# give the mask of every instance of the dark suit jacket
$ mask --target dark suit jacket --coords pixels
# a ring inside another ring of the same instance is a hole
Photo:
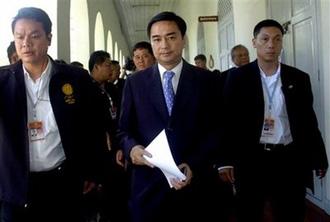
[[[123,90],[125,83],[125,79],[120,78],[119,77],[116,83],[117,84],[114,84],[118,94],[118,98],[119,104],[120,104],[122,96]]]
[[[91,80],[87,72],[73,66],[58,64],[51,61],[53,65],[49,87],[49,95],[56,122],[59,130],[63,147],[66,157],[66,164],[73,173],[73,181],[81,181],[85,179],[92,180],[96,180],[98,168],[98,149],[102,140],[99,137],[99,126],[93,120],[94,113],[93,106],[94,95],[91,90],[92,84]],[[22,65],[21,61],[13,65],[0,68],[0,179],[0,199],[15,204],[22,205],[26,203],[29,177],[29,148],[27,124],[27,109],[26,90]],[[72,92],[65,90],[65,86],[72,86]]]
[[[220,74],[225,80],[229,74],[230,73],[234,71],[237,67],[233,67],[231,68],[226,70],[220,73],[222,74]]]
[[[262,131],[264,116],[264,98],[260,73],[257,61],[234,70],[228,75],[224,92],[225,102],[224,106],[225,110],[224,118],[226,123],[224,133],[225,145],[220,156],[222,165],[228,165],[241,166],[244,164],[253,164],[258,165],[257,159],[262,151],[258,146]],[[309,76],[305,73],[295,68],[281,64],[281,73],[282,89],[285,100],[291,132],[294,144],[298,148],[297,159],[292,160],[301,165],[301,170],[305,170],[311,177],[312,169],[327,168],[328,164],[324,144],[319,130],[315,113],[313,109],[313,98]]]
[[[139,144],[146,147],[164,128],[168,138],[171,151],[177,165],[185,162],[191,167],[194,174],[193,180],[197,183],[203,181],[199,178],[206,175],[206,168],[211,166],[213,155],[217,147],[217,140],[218,138],[216,112],[217,112],[215,86],[216,88],[215,75],[208,71],[197,68],[189,64],[184,61],[182,70],[176,94],[171,116],[169,116],[165,103],[160,75],[158,69],[157,64],[142,71],[136,73],[127,78],[124,90],[122,104],[122,110],[119,123],[120,134],[119,132],[120,145],[123,149],[128,159],[132,147]],[[149,215],[161,204],[166,195],[170,190],[169,185],[159,169],[145,166],[139,166],[133,165],[132,174],[132,207],[140,206],[140,210],[149,210]]]

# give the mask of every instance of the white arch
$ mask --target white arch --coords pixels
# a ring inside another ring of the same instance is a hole
[[[104,50],[105,48],[104,30],[103,21],[102,16],[100,12],[98,12],[96,18],[94,34],[94,50]]]
[[[125,58],[125,57],[123,54],[122,59],[122,66],[123,68],[126,63]]]
[[[115,47],[114,56],[114,60],[117,60],[118,62],[118,45],[116,41],[115,43]]]
[[[107,52],[110,53],[111,57],[112,59],[114,55],[113,52],[113,44],[112,35],[110,30],[108,30],[107,39]]]
[[[89,22],[88,9],[87,0],[71,0],[70,11],[70,55],[71,61],[78,61],[82,63],[84,67],[88,67],[88,62],[90,50],[89,37]]]
[[[119,61],[121,68],[122,66],[122,50],[119,50]]]

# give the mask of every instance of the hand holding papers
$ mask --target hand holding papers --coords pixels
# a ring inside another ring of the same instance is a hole
[[[162,130],[160,134],[145,148],[151,155],[152,153],[152,157],[148,157],[144,155],[144,158],[157,167],[162,171],[166,178],[170,186],[171,188],[172,186],[170,180],[174,178],[181,180],[185,180],[187,178],[186,177],[180,170],[177,166],[174,160],[170,150],[165,132],[165,130]]]

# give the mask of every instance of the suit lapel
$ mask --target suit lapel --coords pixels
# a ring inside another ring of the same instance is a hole
[[[15,79],[14,84],[12,87],[14,87],[15,91],[15,97],[10,97],[16,101],[12,103],[15,104],[12,108],[14,108],[13,113],[13,114],[23,118],[22,119],[18,118],[19,120],[20,128],[18,129],[26,129],[26,128],[28,124],[27,103],[26,87],[25,83],[24,74],[22,66],[22,62],[21,61],[15,64],[11,69],[11,71]],[[23,130],[24,138],[25,139],[21,142],[25,144],[24,145],[25,150],[24,151],[25,169],[29,169],[29,143],[28,130]]]
[[[292,79],[290,74],[288,74],[287,66],[283,64],[281,64],[281,79],[283,95],[284,94],[286,98],[287,96],[289,91],[293,90],[295,87],[295,85],[293,79]]]
[[[257,107],[256,112],[258,113],[257,116],[261,118],[257,119],[259,120],[259,126],[262,127],[264,119],[264,117],[265,109],[264,111],[265,105],[264,95],[260,71],[257,61],[256,59],[252,64],[252,71],[253,77],[251,82],[252,90],[254,87],[255,92],[256,106]]]
[[[17,92],[16,97],[18,106],[20,106],[19,110],[21,110],[23,117],[24,115],[24,120],[27,124],[27,99],[25,82],[24,77],[24,73],[22,68],[22,64],[23,63],[19,62],[12,68],[14,69],[11,70],[15,76],[16,80],[17,87],[16,88]]]
[[[290,104],[292,104],[291,96],[291,93],[295,91],[296,87],[294,79],[292,78],[293,74],[291,75],[288,70],[286,65],[285,64],[281,64],[281,74],[282,90],[285,100],[286,107],[288,115],[290,114]]]
[[[252,65],[254,77],[253,81],[252,79],[252,84],[256,85],[255,86],[256,93],[259,106],[260,105],[262,105],[262,109],[264,112],[264,96],[262,83],[260,71],[257,61],[257,60],[254,61]]]
[[[155,109],[157,111],[164,121],[167,121],[169,117],[168,111],[167,110],[164,96],[161,82],[160,75],[157,65],[156,63],[152,68],[150,73],[149,71],[148,75],[149,75],[146,81],[147,81],[148,87],[150,89],[149,98]]]
[[[195,80],[194,70],[190,68],[188,64],[184,61],[183,63],[183,67],[181,73],[177,90],[175,97],[171,118],[175,117],[180,113],[182,113],[182,110],[189,110],[189,113],[197,109],[195,108],[198,94],[198,89],[199,88],[194,85],[196,81]]]

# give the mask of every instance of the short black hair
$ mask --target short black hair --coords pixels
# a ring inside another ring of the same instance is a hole
[[[128,57],[126,57],[125,62],[125,64],[123,68],[126,70],[130,71],[134,71],[136,68],[134,63],[132,59]]]
[[[271,19],[267,19],[260,21],[254,28],[253,32],[254,38],[256,38],[260,31],[263,27],[275,27],[279,29],[281,32],[283,36],[284,34],[284,30],[281,24],[275,20]]]
[[[16,51],[15,42],[13,41],[11,41],[7,49],[7,55],[10,62],[10,58],[15,52],[16,54]]]
[[[207,59],[205,55],[203,54],[199,54],[193,58],[195,59],[193,60],[201,60],[205,62],[206,62]]]
[[[182,37],[184,37],[187,29],[186,22],[179,16],[174,13],[175,12],[164,11],[154,16],[150,21],[147,27],[147,33],[150,40],[150,33],[152,25],[157,22],[164,21],[172,21],[176,23],[181,33]]]
[[[83,64],[81,62],[77,61],[73,61],[69,64],[77,67],[79,67],[83,68]]]
[[[95,64],[102,64],[106,59],[110,59],[110,54],[108,52],[101,50],[97,50],[99,51],[95,51],[90,55],[89,62],[89,70],[91,73]]]
[[[115,60],[111,60],[111,64],[120,65],[119,62],[120,61]]]
[[[140,41],[142,42],[137,42],[134,46],[132,52],[133,50],[133,54],[137,49],[147,49],[152,56],[154,56],[153,53],[152,48],[150,43],[145,41]]]
[[[56,59],[53,61],[59,64],[67,64],[65,60],[61,59]]]
[[[52,25],[52,23],[47,13],[41,9],[40,8],[30,7],[24,7],[19,10],[17,15],[14,18],[11,25],[12,27],[12,31],[14,34],[14,29],[17,21],[20,19],[31,19],[36,21],[42,23],[43,28],[46,34],[47,35],[51,33]]]

